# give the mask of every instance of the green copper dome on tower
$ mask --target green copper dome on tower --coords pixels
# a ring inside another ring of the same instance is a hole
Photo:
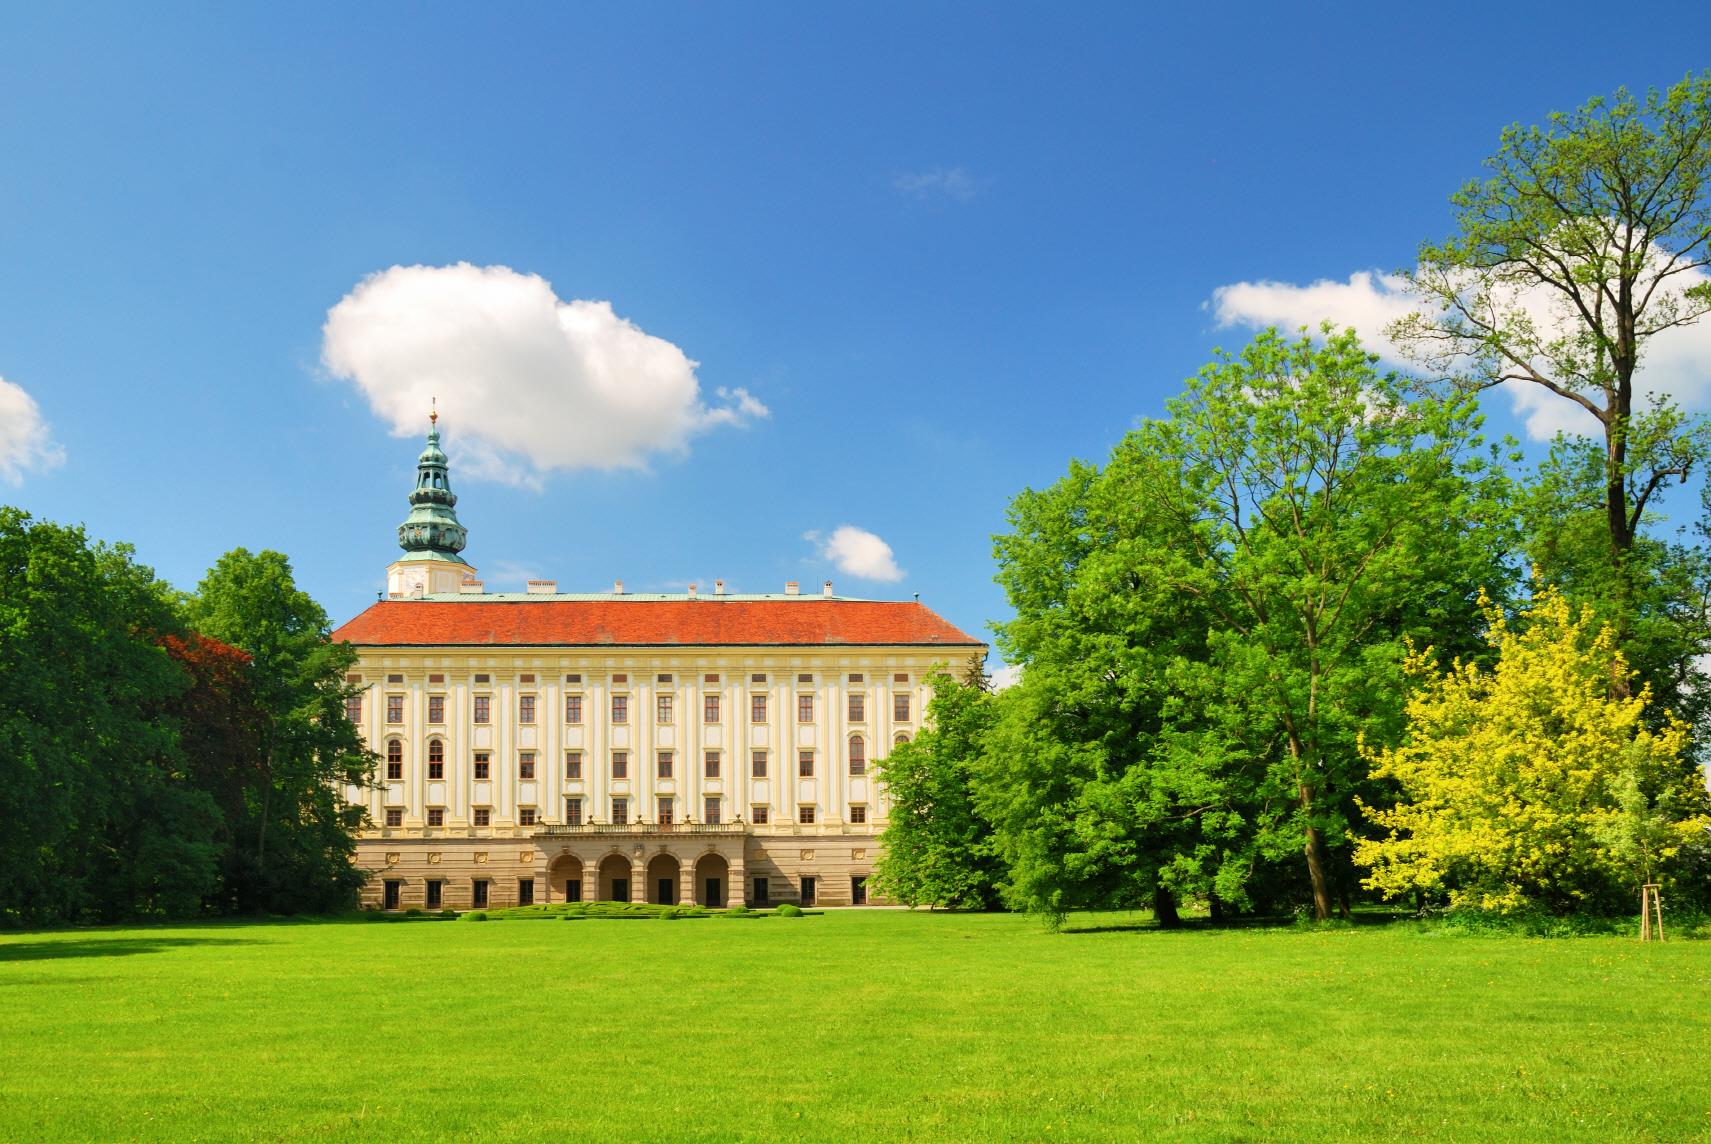
[[[454,512],[457,498],[450,488],[447,456],[440,447],[436,412],[431,413],[426,446],[418,458],[418,475],[415,487],[409,496],[411,511],[398,530],[399,545],[405,551],[407,560],[438,560],[462,564],[467,563],[459,554],[467,542],[467,533]]]

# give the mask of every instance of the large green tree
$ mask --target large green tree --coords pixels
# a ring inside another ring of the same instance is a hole
[[[296,912],[331,909],[350,904],[364,876],[350,864],[362,809],[343,804],[340,785],[370,781],[373,759],[344,711],[346,673],[356,658],[349,645],[331,643],[325,610],[296,586],[288,560],[279,552],[236,549],[222,557],[186,602],[186,613],[198,633],[241,649],[250,659],[247,684],[258,720],[233,746],[254,755],[240,764],[239,793],[228,791],[226,802],[233,845],[226,870],[232,906],[239,909]]]
[[[1602,434],[1600,504],[1615,583],[1626,596],[1641,574],[1629,565],[1647,508],[1661,490],[1686,478],[1707,452],[1698,428],[1668,405],[1648,406],[1636,390],[1636,377],[1658,335],[1697,321],[1711,310],[1711,181],[1711,72],[1639,98],[1624,90],[1551,117],[1546,125],[1506,128],[1484,179],[1471,181],[1454,196],[1458,232],[1442,242],[1424,244],[1410,284],[1436,311],[1406,317],[1391,332],[1421,360],[1475,389],[1511,382],[1542,388],[1595,420]],[[1617,617],[1621,644],[1630,636],[1626,615]]]
[[[1037,871],[1037,890],[1021,897],[1074,904],[1074,890],[1101,886],[1133,897],[1146,888],[1205,892],[1234,905],[1293,850],[1318,917],[1329,916],[1352,879],[1345,840],[1369,780],[1356,737],[1397,733],[1403,690],[1400,668],[1408,638],[1471,646],[1480,627],[1475,597],[1483,585],[1501,594],[1510,578],[1511,539],[1500,510],[1508,488],[1494,454],[1481,448],[1477,414],[1468,395],[1419,395],[1394,375],[1380,374],[1352,334],[1326,331],[1322,338],[1264,332],[1237,355],[1222,355],[1193,379],[1164,419],[1145,422],[1118,447],[1105,471],[1079,465],[1053,490],[1021,496],[1011,510],[1015,532],[998,540],[1000,573],[1018,617],[999,631],[1008,658],[1026,666],[1013,721],[1000,721],[985,796],[1021,889]]]
[[[173,710],[187,682],[159,641],[180,628],[166,588],[124,548],[91,544],[81,530],[35,520],[15,508],[0,508],[0,872],[0,921],[21,924],[110,919],[135,914],[195,912],[214,887],[217,820],[207,799],[184,774]]]

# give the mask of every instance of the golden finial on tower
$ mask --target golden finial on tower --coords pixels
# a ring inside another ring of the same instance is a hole
[[[430,421],[432,425],[437,425],[437,397],[431,397],[431,406]]]

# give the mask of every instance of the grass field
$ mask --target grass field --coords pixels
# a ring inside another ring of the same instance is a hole
[[[1078,919],[1057,935],[1022,917],[836,911],[801,919],[244,924],[0,936],[0,1137],[9,1140],[443,1139],[628,1141],[739,1140],[1684,1140],[1711,1139],[1711,941],[1643,946],[1614,938],[1537,940],[1436,935],[1406,927],[1158,933],[1118,914]]]

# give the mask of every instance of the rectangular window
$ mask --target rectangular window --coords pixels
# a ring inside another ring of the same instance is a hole
[[[518,906],[532,906],[534,899],[535,881],[531,878],[518,880]]]
[[[387,676],[387,682],[390,684],[401,684],[405,681],[402,673],[394,673]]]
[[[362,707],[363,703],[361,695],[355,695],[347,698],[345,702],[347,720],[353,723],[360,723],[362,719]]]
[[[428,676],[428,682],[431,684],[439,684],[443,685],[445,681],[445,677],[443,673],[430,673]]]
[[[767,805],[761,804],[756,804],[751,807],[751,822],[755,825],[767,825],[769,821],[769,809]]]
[[[798,695],[798,723],[812,723],[814,719],[814,696],[810,694]]]
[[[427,810],[427,826],[436,828],[444,826],[444,808],[438,807],[434,807]]]
[[[866,774],[865,743],[861,736],[852,736],[849,741],[848,756],[849,773],[853,776],[862,776]]]
[[[751,772],[753,778],[767,778],[767,752],[763,750],[754,750],[751,757]]]
[[[579,781],[582,777],[582,751],[566,751],[565,756],[565,779],[571,781]]]
[[[444,776],[444,740],[434,739],[429,742],[428,763],[428,778],[434,780],[442,780]]]
[[[401,780],[403,776],[402,743],[395,738],[386,742],[387,779],[391,781]]]
[[[565,675],[565,682],[569,684],[581,684],[582,678],[581,673],[573,673]]]
[[[403,720],[404,697],[400,695],[388,695],[386,699],[386,723],[391,724],[401,724]]]
[[[533,780],[536,776],[536,756],[534,752],[520,752],[519,757],[519,767],[518,772],[520,780]]]
[[[865,695],[860,693],[853,693],[848,696],[848,721],[855,723],[865,722]]]
[[[720,779],[720,752],[716,750],[709,750],[704,753],[704,777],[708,779]]]
[[[430,910],[438,910],[443,908],[443,880],[427,880],[426,885],[425,907]]]
[[[565,799],[565,823],[569,826],[582,826],[582,800],[579,796]]]
[[[815,821],[815,808],[810,805],[803,805],[798,807],[798,824],[813,824]]]
[[[478,724],[488,724],[490,720],[490,709],[491,697],[487,695],[478,695],[473,697],[473,723]]]
[[[472,906],[476,909],[486,909],[489,901],[489,884],[487,880],[476,879],[472,883]]]
[[[850,673],[848,676],[848,683],[853,684],[859,684],[864,682],[864,677],[862,673]]]
[[[583,696],[579,694],[565,696],[565,722],[569,724],[581,724],[583,720]]]
[[[520,724],[531,724],[535,723],[536,707],[536,697],[532,695],[521,695],[518,700],[518,718]]]
[[[444,724],[444,717],[445,699],[444,695],[430,695],[427,700],[427,723],[432,724]]]
[[[899,673],[893,675],[893,682],[899,684],[907,684],[909,681],[909,675],[906,673]]]
[[[720,675],[716,673],[709,673],[703,675],[703,680],[704,684],[718,684],[720,681]]]
[[[613,685],[627,684],[627,673],[614,673],[611,678]]]
[[[627,751],[613,751],[611,757],[611,778],[615,780],[627,779]]]
[[[810,673],[802,673],[797,675],[797,682],[800,684],[813,684],[813,675]]]
[[[799,750],[799,778],[812,778],[814,774],[814,752],[810,749]]]
[[[763,673],[756,673],[751,675],[751,683],[758,684],[765,684],[767,680],[767,676]]]
[[[764,723],[767,719],[767,697],[763,694],[751,695],[751,723]]]
[[[473,809],[473,825],[477,827],[486,827],[490,826],[491,820],[491,807],[477,807]]]
[[[658,822],[662,825],[669,825],[673,823],[674,801],[671,797],[660,797],[658,801]]]
[[[901,722],[906,722],[910,720],[911,700],[910,693],[904,692],[894,694],[894,721]]]
[[[656,696],[656,722],[660,724],[670,724],[673,720],[674,709],[673,702],[674,696],[668,694]]]
[[[618,724],[628,723],[628,695],[614,695],[611,699],[611,722]]]
[[[656,675],[656,683],[666,685],[672,684],[674,679],[673,675],[669,673],[660,673]]]
[[[533,807],[519,807],[519,825],[526,827],[534,826],[537,822],[537,808]]]
[[[721,820],[721,800],[716,797],[706,797],[704,801],[704,822],[711,824],[719,824]]]
[[[717,693],[704,696],[704,708],[703,715],[704,723],[718,723],[720,719],[720,697]]]
[[[656,762],[656,778],[664,780],[673,779],[673,751],[658,751]]]
[[[611,815],[613,824],[621,825],[628,822],[628,800],[624,798],[612,798],[611,803]]]
[[[851,824],[858,825],[866,824],[867,820],[867,807],[860,805],[852,805],[849,809],[849,820]]]
[[[490,684],[490,675],[486,673],[478,673],[473,676],[473,682],[476,684]]]
[[[384,822],[386,827],[402,827],[402,810],[399,808],[387,808],[384,813]]]
[[[473,777],[477,780],[490,780],[490,755],[486,752],[476,752],[473,757]]]
[[[519,682],[523,684],[534,684],[536,681],[536,676],[532,673],[519,674]]]

